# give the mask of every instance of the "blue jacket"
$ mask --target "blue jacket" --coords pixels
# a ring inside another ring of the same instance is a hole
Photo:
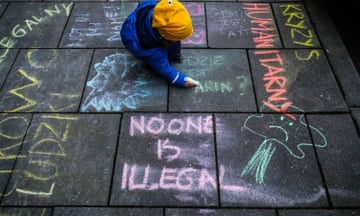
[[[147,6],[155,6],[158,1],[154,0],[147,0],[140,3],[134,11],[130,14],[122,25],[121,34],[122,41],[125,47],[131,52],[138,58],[144,61],[156,72],[167,79],[170,83],[183,87],[185,83],[185,74],[180,72],[170,65],[168,55],[169,49],[161,46],[159,47],[149,49],[145,49],[140,46],[136,29],[136,21],[138,11],[143,8]],[[147,24],[151,26],[151,16],[148,16],[148,19],[146,20]]]

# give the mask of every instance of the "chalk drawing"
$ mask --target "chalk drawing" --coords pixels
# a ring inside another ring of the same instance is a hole
[[[87,82],[87,87],[92,89],[82,105],[81,111],[85,111],[92,108],[98,111],[120,111],[125,108],[130,109],[136,109],[143,98],[150,96],[151,92],[142,87],[148,84],[145,78],[148,72],[138,73],[135,79],[129,79],[129,77],[131,72],[135,73],[135,71],[130,71],[135,67],[139,67],[139,61],[131,60],[128,55],[121,53],[116,53],[109,56],[105,57],[103,61],[95,64],[94,67],[96,71],[96,75],[91,80]]]
[[[290,133],[290,131],[295,131],[298,133],[303,130],[302,134],[307,133],[307,125],[303,114],[296,120],[293,119],[284,115],[261,114],[259,115],[251,115],[244,121],[243,129],[255,135],[263,138],[263,141],[257,150],[244,168],[241,173],[242,176],[250,175],[254,175],[257,183],[263,184],[266,170],[272,157],[273,157],[278,147],[283,147],[293,158],[300,159],[304,159],[306,155],[303,148],[314,146],[318,148],[322,148],[327,146],[327,140],[323,133],[317,128],[309,124],[308,126],[312,133],[319,135],[322,138],[321,143],[308,143],[298,139],[295,134]],[[255,129],[255,121],[260,118],[265,124],[261,131]],[[304,111],[294,106],[290,106],[298,112],[302,112]],[[282,134],[282,137],[274,137],[274,134]],[[263,129],[267,127],[267,130]]]

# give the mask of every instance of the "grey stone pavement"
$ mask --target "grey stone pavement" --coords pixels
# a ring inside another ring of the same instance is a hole
[[[234,215],[275,216],[302,215],[360,215],[360,80],[359,75],[322,1],[316,0],[295,1],[277,0],[183,1],[193,18],[194,35],[183,43],[183,60],[173,66],[201,81],[201,85],[195,88],[184,89],[171,86],[124,49],[119,33],[123,21],[139,1],[80,0],[76,1],[36,0],[0,0],[0,186],[1,200],[0,215],[147,215],[151,216]]]

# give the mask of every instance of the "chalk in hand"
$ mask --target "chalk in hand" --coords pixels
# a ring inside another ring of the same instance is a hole
[[[189,77],[185,77],[184,81],[189,83],[190,84],[192,85],[190,86],[195,86],[200,85],[200,82],[193,79]]]

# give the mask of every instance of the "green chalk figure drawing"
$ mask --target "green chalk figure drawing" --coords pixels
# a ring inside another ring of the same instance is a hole
[[[323,133],[318,129],[311,125],[306,125],[304,113],[296,120],[294,120],[284,115],[276,114],[262,114],[260,115],[252,115],[247,118],[242,129],[261,137],[264,139],[254,154],[243,169],[240,176],[254,175],[257,183],[262,185],[264,182],[264,177],[268,166],[277,148],[285,148],[288,153],[293,157],[297,159],[303,159],[306,155],[302,148],[314,146],[318,148],[327,147],[327,140]],[[310,140],[307,141],[301,134],[307,134],[308,128],[314,137],[319,138],[321,143],[316,143],[312,144]],[[296,110],[295,112],[303,113],[304,111],[294,106],[289,107]],[[260,126],[262,128],[256,128]]]

